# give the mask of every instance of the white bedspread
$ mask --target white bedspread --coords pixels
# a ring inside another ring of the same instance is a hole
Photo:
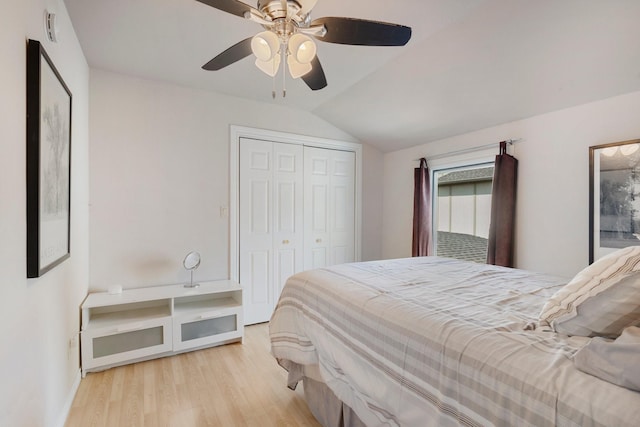
[[[584,426],[638,426],[640,422],[640,393],[614,385],[579,371],[573,366],[572,357],[590,339],[578,337],[571,338],[540,330],[526,330],[534,323],[543,304],[565,280],[541,274],[433,257],[416,258],[349,264],[299,273],[288,280],[270,324],[272,354],[283,362],[318,367],[323,382],[369,426]]]

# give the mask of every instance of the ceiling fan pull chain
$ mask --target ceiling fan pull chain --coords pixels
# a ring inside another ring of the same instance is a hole
[[[274,58],[272,62],[273,71],[272,78],[272,99],[276,99],[276,80],[277,72],[279,67]]]
[[[284,43],[281,48],[282,62],[281,60],[282,64],[283,86],[283,98],[286,98],[286,62],[288,53],[287,51],[287,47]]]

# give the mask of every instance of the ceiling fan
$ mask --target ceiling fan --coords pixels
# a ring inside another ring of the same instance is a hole
[[[404,46],[411,37],[411,28],[403,25],[345,17],[327,17],[311,20],[310,13],[318,0],[257,0],[257,9],[237,0],[196,0],[202,3],[262,25],[265,30],[232,46],[209,61],[201,68],[212,71],[219,70],[236,62],[252,54],[256,56],[255,65],[263,72],[274,78],[274,89],[271,94],[275,99],[275,77],[282,63],[284,83],[286,67],[293,79],[300,77],[311,90],[318,90],[327,86],[326,77],[316,53],[316,46],[312,38],[325,42],[349,45],[374,46]],[[283,82],[283,96],[287,95]]]

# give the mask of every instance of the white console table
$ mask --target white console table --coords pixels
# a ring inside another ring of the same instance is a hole
[[[81,348],[82,374],[121,365],[242,340],[243,332],[242,288],[235,281],[223,280],[210,282],[201,282],[199,287],[189,289],[183,285],[160,286],[125,290],[118,294],[110,294],[106,292],[90,293],[82,304]]]

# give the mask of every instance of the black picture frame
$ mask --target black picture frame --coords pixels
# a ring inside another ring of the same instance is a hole
[[[40,277],[70,257],[71,165],[71,140],[72,94],[40,42],[33,40],[27,40],[26,77],[26,152],[27,278]]]
[[[589,260],[590,264],[605,255],[618,249],[630,246],[640,246],[640,139],[636,139],[593,146],[589,147],[589,166],[590,170],[589,179]]]

